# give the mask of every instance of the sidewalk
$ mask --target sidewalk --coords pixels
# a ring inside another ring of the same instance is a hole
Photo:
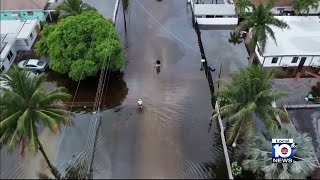
[[[292,78],[287,78],[283,79],[275,79],[273,83],[273,91],[283,91],[289,93],[289,95],[276,102],[277,106],[290,105],[298,105],[315,104],[311,102],[308,102],[304,99],[311,90],[311,87],[316,84],[319,80],[320,79],[314,78],[301,78],[300,80],[296,81]]]

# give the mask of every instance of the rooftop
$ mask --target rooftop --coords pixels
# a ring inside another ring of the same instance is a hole
[[[277,45],[272,38],[268,38],[263,56],[271,56],[294,55],[320,55],[320,18],[316,16],[276,16],[276,18],[280,19],[286,22],[290,27],[286,29],[282,29],[271,25],[272,30],[274,31]]]
[[[48,2],[48,0],[0,0],[0,9],[1,11],[6,10],[39,10],[39,9],[43,10],[46,6]]]
[[[274,8],[275,7],[280,7],[291,6],[293,1],[294,0],[275,0]],[[270,0],[250,0],[250,2],[256,6],[258,6],[260,3],[261,2],[265,5],[267,5],[269,1]],[[235,0],[236,3],[237,0]]]
[[[231,4],[194,4],[194,13],[196,16],[209,15],[235,15],[235,5]]]
[[[1,20],[0,22],[1,42],[1,54],[0,59],[4,59],[11,48],[14,44],[17,38],[18,39],[25,39],[29,38],[30,34],[38,23],[38,20],[28,20],[24,21],[18,20]]]

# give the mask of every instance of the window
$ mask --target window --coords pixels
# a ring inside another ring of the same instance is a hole
[[[23,64],[25,67],[28,61],[27,59]]]
[[[31,33],[30,35],[31,41],[33,38],[33,33]]]
[[[37,65],[40,66],[41,66],[45,63],[42,61],[38,61]]]
[[[8,60],[10,61],[12,59],[13,55],[12,51],[10,50],[7,56]]]
[[[19,16],[19,12],[12,12],[11,16],[14,17],[18,17]]]
[[[297,63],[299,58],[300,57],[293,57],[291,64],[292,63]]]
[[[31,11],[27,11],[27,12],[29,16],[33,16],[33,12]]]
[[[278,59],[278,57],[274,57],[273,59],[272,57],[272,62],[270,63],[277,63]]]
[[[38,67],[35,65],[28,64],[27,66],[26,64],[26,67],[31,68]]]
[[[257,46],[259,55],[262,56],[262,52],[260,48],[258,47],[260,46]]]
[[[7,14],[4,14],[4,16],[7,16]]]
[[[3,65],[0,70],[0,73],[4,71],[5,69],[5,67]]]

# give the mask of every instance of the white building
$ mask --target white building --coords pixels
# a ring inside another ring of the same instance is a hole
[[[0,72],[5,72],[9,70],[16,56],[18,51],[29,51],[33,45],[36,38],[40,30],[40,25],[38,20],[1,20],[1,32],[1,47],[0,68]]]
[[[292,6],[293,2],[293,0],[275,0],[275,2],[273,8],[272,7],[271,12],[275,15],[292,15],[294,14]],[[310,7],[310,11],[307,13],[303,11],[299,12],[302,14],[315,15],[320,15],[320,0],[319,1],[319,6],[315,9],[314,9]],[[258,6],[261,2],[265,5],[267,5],[269,1],[270,0],[250,0],[250,2],[256,6]],[[237,0],[235,0],[236,3]]]
[[[270,37],[268,38],[264,52],[261,52],[261,48],[259,44],[256,47],[255,51],[258,58],[263,67],[302,67],[306,66],[315,67],[320,67],[320,18],[316,16],[276,16],[276,18],[283,20],[288,24],[290,28],[286,29],[282,29],[275,27],[271,27],[274,32],[277,43]]]
[[[197,22],[201,29],[209,29],[211,28],[216,29],[221,27],[224,29],[234,29],[234,28],[238,23],[238,18],[235,11],[235,5],[228,2],[225,4],[211,4],[206,3],[204,4],[198,4],[194,3],[194,0],[190,0],[192,11],[193,9],[194,18],[195,22]]]

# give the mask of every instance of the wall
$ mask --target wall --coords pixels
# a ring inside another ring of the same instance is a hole
[[[25,20],[30,20],[39,19],[41,21],[45,21],[48,14],[43,12],[44,11],[32,11],[33,13],[33,15],[28,15],[28,11],[16,11],[14,12],[18,12],[20,16],[18,17],[13,17],[12,15],[13,11],[1,11],[1,20],[14,20],[18,19]]]
[[[15,47],[13,46],[11,49],[11,50],[13,54],[13,56],[10,60],[10,62],[7,58],[7,56],[5,59],[3,65],[5,68],[4,72],[7,72],[10,68],[12,64],[13,63],[15,58],[16,58],[17,52]],[[8,53],[9,55],[9,52]]]
[[[319,66],[320,66],[320,56],[317,56],[313,57],[313,58],[310,65],[314,65],[312,64]]]
[[[292,7],[288,6],[289,7],[275,7],[271,9],[272,14],[279,15],[282,13],[279,11],[292,11]]]
[[[264,67],[280,67],[284,66],[293,67],[297,67],[299,64],[301,60],[301,57],[307,57],[306,62],[305,60],[304,66],[311,66],[311,64],[315,62],[318,65],[320,65],[320,63],[318,63],[318,58],[320,58],[320,56],[312,57],[314,56],[303,56],[299,57],[298,61],[296,63],[292,63],[293,57],[296,57],[294,56],[286,56],[282,57],[278,57],[278,61],[275,63],[271,63],[273,58],[274,57],[265,57],[264,63],[262,60],[263,66]]]
[[[29,38],[26,40],[28,44],[29,45],[27,45],[24,39],[18,39],[15,44],[15,45],[18,51],[19,50],[24,50],[29,51],[34,43],[36,38],[38,34],[37,33],[35,28],[31,34],[33,35],[32,39],[29,34]]]

